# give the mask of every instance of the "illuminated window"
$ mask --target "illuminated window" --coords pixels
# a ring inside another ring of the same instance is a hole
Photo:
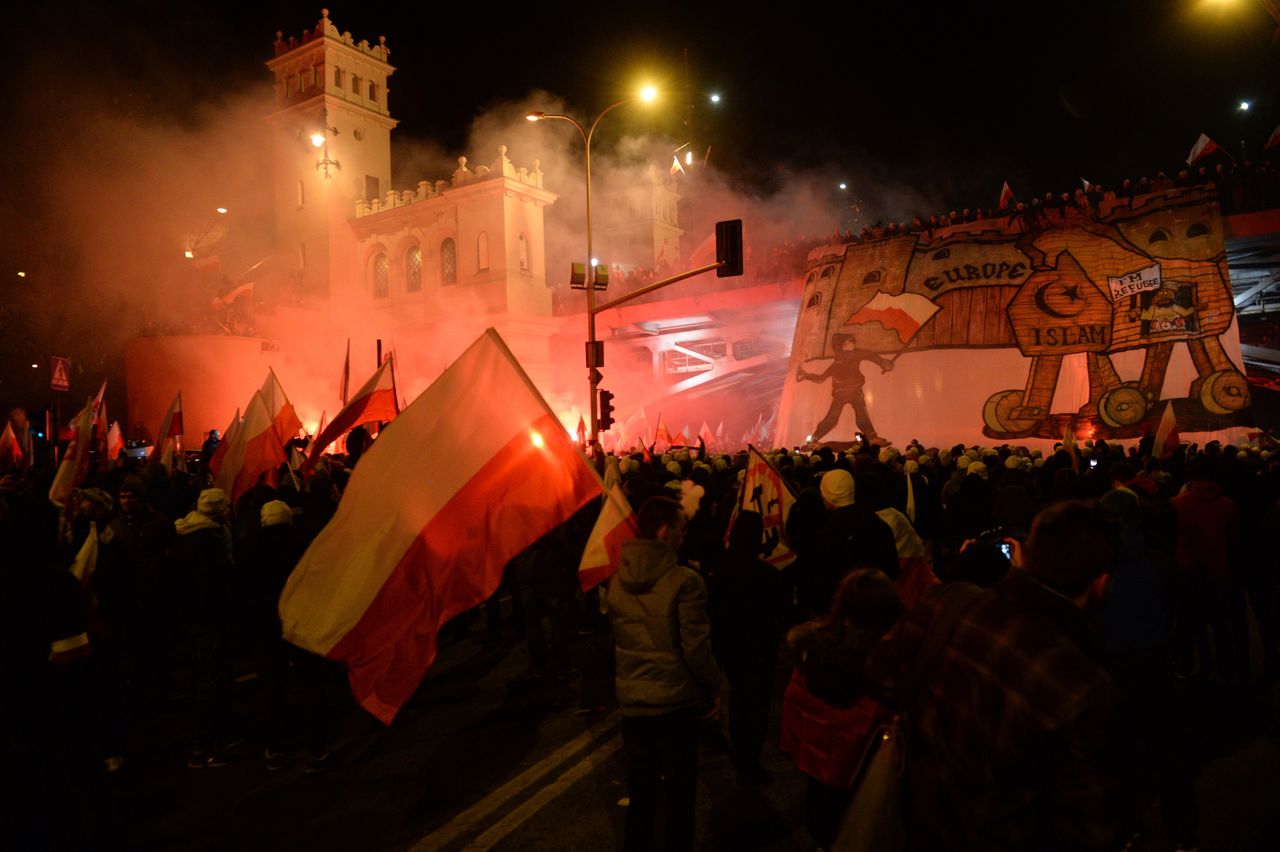
[[[1148,242],[1153,243],[1165,241],[1168,241],[1168,235],[1166,231],[1162,229],[1156,229],[1150,236]]]
[[[878,270],[874,270],[869,272],[865,275],[862,283],[865,284],[877,283],[881,281],[881,272]]]
[[[405,261],[406,277],[406,291],[411,292],[419,292],[422,288],[422,253],[420,247],[415,246],[406,253]]]
[[[1186,234],[1187,238],[1209,235],[1209,227],[1203,223],[1194,223],[1188,227]]]
[[[385,253],[379,253],[373,257],[372,271],[373,279],[373,298],[386,298],[389,294],[389,277],[387,257]]]
[[[477,271],[485,271],[489,269],[489,242],[486,232],[481,232],[477,238]]]
[[[809,299],[806,304],[806,308],[815,308],[821,305],[822,299],[822,293],[814,293]]]
[[[452,238],[447,238],[441,244],[440,253],[441,284],[447,286],[457,284],[458,279],[457,270],[456,245]]]

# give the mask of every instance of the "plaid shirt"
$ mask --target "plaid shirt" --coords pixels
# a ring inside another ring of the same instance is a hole
[[[1113,848],[1125,809],[1119,797],[1117,773],[1112,766],[1113,694],[1109,677],[1089,655],[1089,627],[1083,615],[1067,598],[1017,573],[977,599],[960,616],[936,666],[925,674],[915,704],[909,708],[907,807],[910,847],[920,850],[1048,850]],[[873,652],[869,665],[874,676],[891,692],[893,681],[908,674],[925,638],[925,630],[943,607],[947,585],[931,590]]]

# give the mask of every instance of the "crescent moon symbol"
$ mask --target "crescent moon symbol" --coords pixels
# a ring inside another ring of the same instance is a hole
[[[1045,314],[1052,317],[1060,319],[1070,319],[1073,315],[1064,314],[1054,309],[1048,305],[1045,299],[1045,293],[1048,288],[1058,282],[1052,281],[1041,286],[1036,292],[1034,299],[1036,306]]]

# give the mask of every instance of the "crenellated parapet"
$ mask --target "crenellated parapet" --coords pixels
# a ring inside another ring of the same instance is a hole
[[[385,44],[385,36],[380,36],[377,45],[372,45],[366,40],[356,41],[349,31],[340,31],[329,19],[329,9],[321,9],[321,18],[314,28],[303,32],[300,37],[291,36],[286,39],[281,31],[277,31],[274,46],[275,55],[280,56],[317,39],[324,38],[331,38],[382,62],[389,62],[390,49]]]
[[[382,197],[371,201],[361,200],[355,203],[355,214],[357,218],[439,197],[453,189],[471,184],[503,177],[534,188],[543,189],[543,175],[539,160],[534,159],[532,169],[514,166],[507,156],[507,146],[501,145],[498,149],[498,157],[489,165],[482,164],[471,169],[467,156],[458,156],[458,168],[454,170],[450,180],[420,181],[414,190],[389,191]]]

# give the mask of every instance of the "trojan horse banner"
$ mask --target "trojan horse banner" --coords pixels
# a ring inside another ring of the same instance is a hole
[[[1223,239],[1223,222],[1213,192],[1196,187],[1103,202],[1098,210],[1064,209],[990,219],[922,232],[815,249],[808,257],[805,287],[779,414],[781,445],[851,443],[860,432],[868,441],[904,443],[914,438],[931,445],[1059,440],[1069,431],[1082,438],[1135,439],[1154,431],[1167,400],[1172,400],[1180,433],[1214,433],[1229,439],[1233,428],[1251,426],[1249,387],[1244,377]]]

